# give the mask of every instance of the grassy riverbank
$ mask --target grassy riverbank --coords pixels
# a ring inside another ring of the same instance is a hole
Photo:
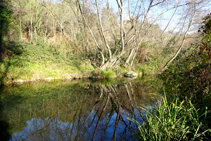
[[[76,58],[71,58],[71,59],[64,56],[61,51],[54,50],[54,49],[51,45],[47,46],[46,44],[42,45],[34,45],[30,43],[24,42],[9,42],[7,45],[7,50],[5,54],[4,62],[1,65],[1,74],[6,76],[0,76],[5,78],[4,79],[3,81],[9,82],[7,81],[23,79],[24,80],[31,80],[42,79],[51,77],[56,79],[69,78],[71,74],[78,73],[74,75],[81,75],[86,69],[86,72],[90,72],[94,70],[94,68],[87,61],[82,63],[81,61],[74,59]]]
[[[27,81],[31,81],[43,79],[60,79],[83,78],[90,78],[88,77],[97,78],[95,77],[102,78],[107,78],[122,77],[124,73],[126,73],[132,69],[124,67],[119,67],[115,69],[111,70],[112,69],[100,71],[98,67],[95,67],[88,58],[84,57],[80,57],[76,55],[66,51],[69,47],[66,45],[60,44],[57,46],[55,45],[42,43],[38,44],[34,44],[27,42],[6,42],[6,50],[4,56],[4,61],[0,65],[0,74],[1,82],[4,83],[18,82]],[[136,72],[140,74],[141,70],[136,70]]]
[[[158,24],[153,24],[147,19],[140,23],[138,22],[136,27],[131,26],[130,22],[124,22],[125,29],[128,33],[124,35],[124,39],[118,23],[120,19],[118,14],[111,10],[111,21],[106,20],[109,14],[103,14],[105,21],[101,24],[106,28],[101,30],[99,28],[98,18],[94,11],[88,10],[90,6],[84,4],[83,9],[90,14],[85,16],[84,20],[75,10],[81,11],[78,6],[79,2],[69,3],[53,3],[46,1],[32,1],[29,3],[26,1],[14,1],[4,1],[1,18],[4,26],[0,31],[0,82],[5,83],[16,82],[24,80],[32,81],[42,79],[60,79],[97,77],[106,78],[122,77],[124,73],[132,70],[137,73],[152,74],[156,74],[160,72],[165,64],[175,53],[182,43],[183,36],[187,37],[183,44],[184,52],[188,46],[190,42],[194,42],[196,37],[198,38],[197,34],[193,33],[186,36],[183,32],[175,34],[174,32],[167,32],[161,28]],[[108,32],[105,38],[102,32]],[[140,28],[140,32],[136,32],[136,28]],[[133,37],[135,37],[134,43],[131,42]],[[65,8],[67,11],[63,11]]]

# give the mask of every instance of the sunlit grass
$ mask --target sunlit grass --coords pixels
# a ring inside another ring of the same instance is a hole
[[[116,74],[113,70],[109,69],[109,70],[102,71],[101,74],[103,77],[108,78],[113,78],[117,75]]]
[[[163,97],[162,100],[157,102],[156,106],[153,107],[143,108],[144,112],[144,116],[143,114],[144,120],[143,125],[142,125],[135,120],[130,118],[129,120],[133,121],[138,125],[138,129],[139,139],[142,140],[146,141],[151,140],[155,141],[174,140],[188,140],[203,139],[204,135],[207,131],[211,132],[211,128],[204,131],[200,129],[203,125],[203,124],[200,120],[201,116],[206,116],[207,112],[206,110],[205,113],[201,115],[198,114],[198,108],[197,110],[191,102],[192,101],[179,101],[177,100],[173,103],[167,101],[166,97]]]
[[[73,73],[78,76],[83,76],[83,73],[93,71],[94,69],[90,62],[85,61],[82,59],[75,59],[76,57],[70,53],[69,53],[68,57],[65,51],[64,53],[64,48],[68,48],[68,46],[54,47],[53,46],[42,43],[35,45],[29,43],[23,42],[16,42],[18,43],[9,44],[8,47],[11,51],[10,56],[4,58],[4,63],[3,61],[0,65],[0,71],[1,73],[0,78],[2,78],[4,83],[10,83],[11,81],[18,80],[36,80],[49,78],[49,77],[53,79],[68,79]],[[7,74],[4,76],[3,78],[3,74]],[[54,49],[57,48],[59,49]]]

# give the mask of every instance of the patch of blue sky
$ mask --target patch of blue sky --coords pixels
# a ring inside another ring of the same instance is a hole
[[[172,6],[166,5],[164,6],[155,6],[151,8],[149,14],[147,15],[147,19],[149,23],[151,23],[158,24],[163,31],[166,27],[166,32],[172,31],[175,27],[177,28],[173,31],[175,32],[179,32],[182,27],[182,26],[185,19],[182,14],[186,14],[187,11],[184,10],[183,7],[179,7],[176,12],[169,24],[168,23],[175,10],[175,8],[170,10],[162,15],[162,16],[158,18],[156,22],[154,22],[157,17],[163,12],[167,9],[171,7]],[[198,7],[196,8],[201,8],[203,11],[200,17],[202,17],[208,14],[209,13],[211,13],[211,8],[210,10],[211,4],[211,2],[207,1],[209,2],[204,6],[202,7]],[[124,20],[129,20],[128,7],[128,1],[124,1],[124,10],[123,16]],[[115,12],[118,12],[118,6],[116,0],[108,0],[109,4],[109,6],[113,8]],[[145,2],[143,2],[141,12],[147,13],[146,12],[149,5],[149,1]],[[136,2],[137,1],[130,1],[131,14],[131,16],[135,8]],[[186,27],[180,31],[184,33],[186,31],[190,21],[188,20],[187,19],[184,27]],[[197,31],[195,27],[196,26],[192,26],[190,32],[192,33]],[[193,25],[198,24],[196,20],[193,23]],[[179,22],[181,17],[183,17],[183,18],[179,24]],[[143,20],[143,16],[139,19],[142,20]],[[189,15],[189,19],[191,16],[192,15]],[[167,29],[166,26],[166,25],[168,25]],[[136,13],[138,11],[137,9]]]
[[[167,29],[164,31],[168,32],[172,31],[176,26],[177,28],[173,31],[176,32],[180,31],[181,28],[183,24],[182,21],[178,26],[178,23],[183,13],[188,12],[181,8],[178,8],[176,13],[172,19],[169,24],[168,23],[171,17],[175,10],[175,8],[167,12],[160,17],[159,17],[157,21],[155,23],[154,21],[159,15],[161,13],[166,10],[166,9],[171,7],[171,5],[167,5],[163,6],[155,6],[151,8],[149,13],[147,16],[147,21],[150,23],[158,24],[162,30]],[[199,13],[198,12],[199,17],[202,17],[208,14],[209,13],[211,13],[211,3],[209,0],[206,5],[201,7],[198,7],[196,8],[203,9],[203,12]],[[123,17],[125,21],[129,20],[128,7],[128,2],[127,0],[123,0],[124,3],[123,8],[124,6],[123,13]],[[108,0],[109,6],[109,7],[113,8],[115,13],[119,13],[117,1],[115,0]],[[142,4],[141,13],[147,13],[146,12],[149,5],[149,1],[146,1],[144,0]],[[136,6],[136,0],[130,0],[130,3],[131,15],[133,15],[134,10]],[[98,1],[100,8],[105,7],[106,7],[106,0],[98,0]],[[45,1],[49,1],[53,3],[60,3],[65,0],[47,0]],[[196,32],[197,30],[196,26],[192,26],[190,32]],[[186,30],[189,22],[187,19],[185,26],[185,27],[181,32],[187,31]],[[143,21],[144,15],[145,14],[142,14],[141,18],[140,16],[140,21]],[[199,22],[197,23],[196,19],[193,23],[193,25],[199,24]],[[92,0],[93,5],[95,1],[96,0]],[[138,10],[137,9],[135,14],[136,14]],[[140,2],[142,0],[139,0],[139,4]],[[166,28],[166,26],[167,25],[169,26]],[[185,19],[181,20],[184,21],[184,20]]]
[[[153,23],[154,21],[159,15],[163,10],[161,7],[156,7],[156,6],[152,8],[151,7],[149,14],[147,16],[147,20],[149,23]],[[163,29],[164,29],[166,24],[168,23],[168,18],[170,17],[173,10],[170,10],[170,11],[166,13],[157,20],[154,24],[158,24],[162,30]],[[126,1],[125,0],[124,5],[123,16],[124,20],[129,20],[128,7],[128,2]],[[116,1],[114,0],[108,0],[109,2],[109,6],[113,8],[115,12],[118,12],[118,6]],[[142,5],[141,11],[140,13],[146,13],[149,3],[150,2],[144,2]],[[133,15],[136,3],[135,2],[131,2],[130,5],[131,12],[131,16]],[[172,27],[177,24],[173,20],[170,26],[172,26]],[[142,14],[142,16],[140,18],[141,21],[143,21],[144,15],[145,14]],[[137,9],[135,15],[136,15],[138,11]]]

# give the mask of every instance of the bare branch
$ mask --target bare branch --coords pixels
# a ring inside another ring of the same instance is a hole
[[[186,36],[189,31],[191,26],[196,13],[196,2],[194,5],[194,13],[189,24],[187,31],[186,31],[184,36],[183,39],[183,40],[179,48],[176,53],[166,64],[163,68],[163,72],[171,62],[177,57],[181,50],[184,44],[184,42],[186,38]]]
[[[153,7],[165,2],[167,0],[163,0],[163,1],[157,3],[151,6],[152,7]]]
[[[109,57],[112,58],[112,56],[110,48],[106,40],[103,30],[102,21],[101,22],[100,12],[98,4],[98,2],[99,1],[95,0],[97,9],[98,16],[98,20],[100,25],[100,30],[105,44],[107,48],[109,53]]]
[[[103,60],[101,65],[105,64],[104,63],[104,56],[100,47],[97,41],[96,40],[96,39],[91,29],[87,23],[87,22],[82,11],[81,7],[79,3],[79,0],[77,0],[77,3],[82,16],[84,20],[86,25],[88,28],[94,40],[96,45],[97,45],[97,47],[101,54]]]

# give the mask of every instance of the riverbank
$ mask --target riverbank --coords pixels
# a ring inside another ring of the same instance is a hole
[[[1,64],[1,76],[0,74],[2,84],[19,83],[29,82],[34,81],[47,81],[58,80],[79,79],[105,79],[120,78],[125,76],[123,75],[131,70],[129,69],[118,68],[114,70],[108,69],[110,70],[103,70],[103,71],[93,67],[90,62],[81,60],[80,65],[79,64],[78,68],[72,65],[66,64],[66,63],[61,65],[55,63],[51,63],[51,65],[46,65],[41,62],[36,62],[33,64],[29,66],[22,66],[20,69],[19,65],[11,65],[10,59],[9,62],[5,63],[6,64]],[[140,70],[135,70],[136,74],[137,73],[138,77],[142,77],[142,72],[138,71]],[[83,65],[81,62],[85,62]]]
[[[67,79],[76,79],[99,78],[106,78],[106,79],[110,78],[123,77],[125,73],[126,73],[132,70],[136,72],[141,77],[143,70],[137,68],[139,67],[130,68],[126,66],[119,66],[114,69],[100,70],[96,65],[94,61],[90,61],[87,57],[79,57],[75,55],[71,54],[71,52],[68,53],[63,51],[68,47],[60,45],[59,47],[45,44],[34,44],[27,42],[8,42],[6,45],[6,50],[4,54],[4,59],[2,63],[0,63],[0,83],[5,84],[16,82],[22,82],[42,80]]]
[[[9,81],[3,84],[18,83],[34,82],[37,81],[47,81],[51,82],[49,81],[60,80],[82,80],[80,79],[85,80],[89,79],[98,80],[108,79],[123,78],[124,76],[124,74],[122,74],[116,75],[115,72],[111,72],[114,74],[112,75],[111,76],[109,71],[102,71],[98,73],[100,74],[96,76],[96,74],[99,72],[92,71],[94,72],[89,72],[84,75],[79,75],[76,73],[69,74],[63,75],[61,77],[59,76],[55,78],[56,77],[50,77],[44,78],[40,77],[32,79],[16,79]],[[142,73],[140,73],[139,72],[138,77],[141,77],[142,75]],[[136,78],[135,76],[134,78]],[[129,77],[128,79],[130,79]]]

